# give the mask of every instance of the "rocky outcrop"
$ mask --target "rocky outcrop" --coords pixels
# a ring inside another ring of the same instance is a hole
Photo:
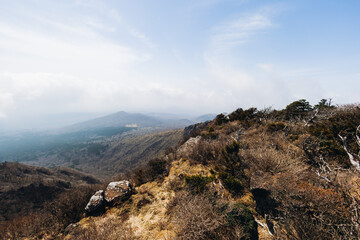
[[[88,203],[85,208],[87,215],[95,215],[100,213],[103,212],[105,206],[104,197],[104,192],[103,190],[99,190],[91,197]]]
[[[104,197],[107,202],[108,203],[112,205],[121,203],[123,201],[127,199],[131,196],[132,192],[132,187],[129,181],[125,180],[122,181],[109,183],[105,191]]]
[[[88,203],[85,208],[86,214],[90,216],[98,215],[104,212],[106,206],[111,206],[119,204],[126,200],[131,196],[132,192],[132,187],[129,181],[125,180],[121,181],[115,182],[110,182],[107,187],[105,191],[101,190],[97,191],[90,199]]]
[[[189,138],[186,142],[179,147],[177,151],[177,155],[178,154],[182,155],[180,154],[188,153],[190,149],[195,147],[201,139],[201,136],[196,136],[198,137],[193,137]]]

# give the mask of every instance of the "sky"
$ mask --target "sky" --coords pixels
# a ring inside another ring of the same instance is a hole
[[[359,102],[360,76],[360,0],[336,0],[187,0],[176,1],[160,0],[61,0],[0,0],[0,121],[26,120],[39,116],[70,113],[108,113],[120,111],[139,112],[157,112],[199,115],[207,113],[231,112],[237,108],[264,107],[282,108],[293,101],[304,98],[314,104],[323,98],[330,98],[338,104]]]

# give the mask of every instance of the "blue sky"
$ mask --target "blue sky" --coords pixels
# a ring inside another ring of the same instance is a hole
[[[310,0],[293,1],[261,0],[186,0],[179,1],[147,0],[120,1],[78,0],[48,1],[42,0],[0,0],[0,116],[2,120],[28,116],[74,112],[114,112],[122,110],[136,112],[161,112],[194,114],[230,112],[239,107],[247,108],[252,106],[282,108],[292,101],[305,97],[313,104],[322,98],[331,98],[337,104],[359,102],[360,76],[360,1]]]

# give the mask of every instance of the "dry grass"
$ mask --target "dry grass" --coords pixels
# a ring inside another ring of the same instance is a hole
[[[252,174],[256,174],[260,171],[273,174],[289,171],[296,172],[301,172],[306,167],[303,162],[305,157],[303,152],[301,149],[287,141],[286,137],[283,132],[277,133],[269,133],[260,129],[256,129],[248,132],[240,141],[240,146],[242,146],[240,150],[240,155],[244,158],[244,162],[250,167],[250,171]]]
[[[240,204],[233,204],[226,202],[221,202],[204,195],[194,195],[186,191],[178,192],[171,205],[169,211],[172,217],[172,222],[175,227],[177,235],[175,239],[182,240],[191,240],[195,239],[200,240],[204,239],[215,240],[246,239],[257,239],[256,225],[252,216],[248,209],[244,206]]]
[[[91,218],[86,224],[86,225],[79,228],[72,232],[73,233],[64,239],[71,240],[95,240],[93,239],[100,240],[135,240],[140,239],[134,235],[133,231],[130,226],[129,226],[120,219],[113,216],[103,221],[95,221]]]
[[[181,240],[200,239],[209,239],[209,238],[221,224],[221,217],[216,211],[212,203],[206,197],[198,195],[193,196],[186,192],[180,192],[175,199],[173,203],[174,205],[172,221],[176,227],[178,236],[177,239]]]
[[[196,142],[198,143],[188,147],[188,149],[182,153],[181,157],[191,160],[192,163],[199,163],[205,165],[212,161],[213,161],[219,158],[220,151],[225,147],[226,143],[227,142],[223,140],[225,139],[218,139],[214,140],[204,139],[203,138]]]

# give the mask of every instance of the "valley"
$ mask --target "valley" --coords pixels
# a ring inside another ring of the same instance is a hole
[[[3,134],[0,138],[0,161],[17,162],[23,162],[31,165],[51,167],[63,166],[96,175],[100,178],[108,178],[116,174],[126,171],[155,157],[167,149],[176,145],[182,137],[182,131],[175,129],[180,129],[198,120],[199,119],[189,120],[169,115],[155,114],[149,115],[134,113],[119,112],[113,114],[64,127],[47,131],[35,132],[26,132],[14,134]],[[215,116],[212,115],[206,115],[199,118],[203,119],[207,119]]]

